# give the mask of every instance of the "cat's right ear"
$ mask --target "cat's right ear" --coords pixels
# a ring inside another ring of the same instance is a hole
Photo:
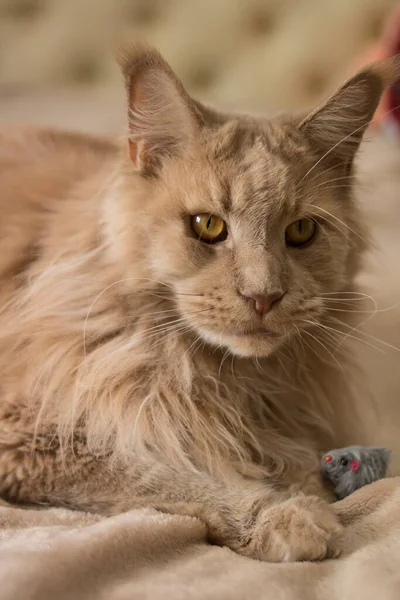
[[[316,148],[320,151],[322,159],[326,157],[336,162],[350,166],[365,131],[372,119],[383,92],[390,85],[396,82],[400,76],[400,56],[394,56],[368,66],[348,80],[335,94],[302,121],[299,128]]]
[[[124,75],[127,92],[129,117],[129,156],[136,170],[146,177],[157,176],[165,159],[177,156],[184,156],[198,135],[201,122],[201,117],[194,103],[170,67],[156,50],[143,45],[121,48],[118,53],[118,61]]]

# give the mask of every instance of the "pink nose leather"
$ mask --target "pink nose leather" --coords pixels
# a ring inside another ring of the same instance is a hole
[[[257,313],[263,315],[270,311],[273,305],[280,300],[283,296],[283,292],[276,292],[268,294],[263,294],[253,293],[245,289],[241,294],[243,297],[254,302],[254,307]]]

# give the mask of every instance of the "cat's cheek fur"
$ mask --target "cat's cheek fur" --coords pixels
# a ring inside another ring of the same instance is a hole
[[[305,265],[311,272],[320,285],[322,293],[339,291],[348,284],[348,263],[351,256],[352,246],[345,228],[339,231],[333,227],[332,229],[327,231],[326,226],[320,226],[319,230],[318,239],[305,258]],[[340,218],[335,213],[332,213],[336,219]],[[331,277],[333,272],[336,277]]]

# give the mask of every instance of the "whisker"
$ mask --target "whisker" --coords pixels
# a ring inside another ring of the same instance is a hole
[[[315,210],[319,210],[331,217],[356,236],[362,241],[366,244],[368,245],[368,241],[364,238],[359,233],[354,230],[340,219],[325,209],[319,206],[315,205],[307,204],[306,206],[312,207]]]
[[[335,144],[317,160],[314,164],[306,173],[300,181],[299,185],[323,160],[341,144],[366,127],[365,122],[363,124],[356,128],[351,132],[340,140]],[[387,115],[398,109],[400,105],[384,112],[386,113],[383,114]]]
[[[344,374],[344,370],[342,365],[341,365],[337,359],[322,341],[320,340],[309,331],[307,329],[303,329],[304,333],[308,335],[313,339],[327,351],[329,355],[330,355],[341,370]],[[311,322],[314,326],[316,324],[312,322]],[[316,354],[319,356],[317,353]]]
[[[163,297],[166,296],[170,297],[177,296],[181,296],[200,297],[204,297],[204,293],[188,293],[178,292],[174,290],[172,292],[160,290],[154,291],[147,291],[146,289],[145,293],[152,294],[156,294]]]
[[[295,339],[299,341],[303,354],[305,354],[305,349],[303,343],[303,339],[299,327],[295,324],[293,325],[297,333],[297,337]]]
[[[324,169],[321,172],[314,174],[314,176],[310,179],[309,183],[311,183],[316,180],[323,175],[333,170],[338,170],[341,168],[339,167],[344,167],[348,164],[346,162],[342,162],[340,163],[334,164]]]
[[[397,302],[397,303],[389,307],[383,308],[382,309],[368,310],[361,309],[353,310],[336,308],[332,308],[326,307],[328,311],[333,312],[355,313],[362,314],[373,314],[373,315],[384,312],[387,312],[396,308],[400,305],[400,301]]]
[[[231,356],[231,370],[233,381],[236,382],[236,377],[234,371],[234,361],[235,357],[233,353]]]
[[[347,292],[335,292],[327,293],[323,296],[317,298],[325,302],[347,301],[352,303],[356,301],[364,301],[368,299],[372,302],[374,306],[374,310],[378,310],[378,305],[376,299],[370,295],[365,293],[359,292]],[[348,295],[347,299],[345,298],[338,298],[339,293],[341,296]],[[330,296],[330,298],[327,297]]]
[[[290,376],[284,364],[279,355],[278,353],[276,356],[276,357],[280,364],[287,378],[290,378]]]
[[[164,333],[172,330],[177,326],[184,325],[191,329],[184,317],[178,317],[180,318],[165,322],[144,330],[136,332],[120,341],[113,349],[111,353],[99,360],[97,364],[101,364],[104,360],[109,360],[111,356],[115,355],[119,349],[123,348],[125,344],[137,337],[142,342],[148,341],[149,339],[156,338]],[[212,308],[208,308],[191,314],[191,316],[197,316],[202,313],[207,312]]]
[[[355,244],[350,234],[350,231],[345,230],[350,228],[346,226],[346,229],[342,229],[337,222],[333,221],[324,215],[323,217],[315,211],[310,211],[310,217],[319,217],[319,225],[322,226],[320,221],[322,217],[325,223],[328,224],[335,229],[348,240],[350,244]],[[319,208],[314,205],[304,205],[306,206],[310,206],[314,208]],[[330,214],[332,213],[327,213]]]
[[[333,297],[329,298],[324,296],[315,296],[314,298],[325,302],[338,303],[352,305],[355,303],[353,302],[361,301],[365,303],[366,299],[365,297],[359,298],[343,298]]]
[[[357,291],[340,291],[336,292],[324,292],[324,295],[327,296],[331,296],[340,294],[341,295],[354,295],[366,297],[371,299],[373,298],[369,295],[365,293]]]
[[[225,360],[229,354],[230,353],[229,349],[227,349],[224,354],[221,360],[218,371],[218,376],[219,380],[221,377],[221,373],[223,364],[225,361]]]
[[[86,349],[86,332],[88,320],[92,310],[97,301],[101,298],[101,296],[114,286],[120,283],[126,282],[132,280],[132,278],[125,278],[112,283],[102,290],[102,292],[97,295],[90,306],[84,322],[83,335],[83,348],[84,358],[86,359],[87,354]]]
[[[353,335],[349,332],[339,332],[341,331],[323,324],[320,325],[326,329],[330,330],[339,334],[344,338],[348,338],[353,339],[373,348],[383,354],[387,354],[380,348],[379,348],[367,341],[357,337]],[[343,345],[344,340],[343,338],[342,342],[340,342],[339,346]]]
[[[400,348],[391,344],[364,331],[359,329],[363,324],[355,328],[345,323],[343,323],[339,320],[331,316],[330,319],[334,322],[339,323],[344,326],[348,328],[352,331],[355,331],[393,350],[400,352]],[[343,335],[348,336],[347,332],[343,332]],[[366,340],[359,340],[364,342]]]
[[[90,316],[92,310],[97,301],[110,289],[116,285],[130,281],[145,281],[172,288],[171,285],[161,281],[150,278],[130,277],[118,280],[109,285],[100,292],[95,298],[90,306],[84,322],[83,335],[83,351],[85,359],[86,357],[86,333],[88,320]]]
[[[316,161],[312,167],[308,170],[299,183],[302,183],[304,180],[323,160],[341,144],[350,138],[356,133],[360,131],[366,127],[364,122],[362,125],[356,128],[350,133],[342,138],[340,141],[335,144]]]
[[[181,321],[186,322],[186,315],[182,315],[179,317],[171,321],[167,321],[166,323],[161,323],[151,327],[142,331],[136,332],[131,336],[126,339],[131,339],[137,336],[142,336],[147,333],[155,332],[173,324],[181,322]],[[208,312],[213,309],[210,307],[195,312],[187,313],[187,316],[191,316],[193,317],[203,313]]]
[[[154,350],[160,346],[164,344],[167,338],[176,337],[180,337],[187,333],[191,333],[192,329],[189,325],[183,325],[185,324],[179,325],[180,324],[172,326],[163,336],[162,334],[159,336],[153,335],[156,341],[147,348],[149,352]]]
[[[177,368],[181,364],[185,357],[188,353],[190,358],[190,354],[189,354],[192,347],[200,340],[202,340],[201,336],[199,334],[192,343],[187,349],[182,356],[178,363]]]
[[[354,184],[353,183],[350,183],[346,184],[340,184],[329,186],[330,185],[326,185],[322,188],[325,190],[329,190],[350,188],[354,188]]]
[[[311,194],[311,192],[322,187],[324,188],[329,184],[338,181],[349,180],[354,179],[352,180],[357,180],[359,176],[351,175],[347,175],[345,176],[337,177],[335,178],[320,182],[320,183],[307,190],[307,194]],[[349,188],[350,187],[354,186],[354,181],[348,184]],[[330,186],[328,189],[332,188]]]

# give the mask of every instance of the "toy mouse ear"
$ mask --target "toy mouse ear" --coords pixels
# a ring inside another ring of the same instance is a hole
[[[124,75],[128,100],[129,126],[129,154],[135,169],[145,176],[153,176],[157,174],[166,158],[185,154],[196,138],[200,123],[200,116],[195,105],[170,67],[156,50],[143,45],[119,49],[118,61]]]
[[[358,148],[366,129],[371,121],[380,100],[383,91],[400,77],[400,55],[372,64],[358,73],[349,80],[327,101],[304,119],[299,126],[313,145],[332,160],[347,164],[351,163]]]

